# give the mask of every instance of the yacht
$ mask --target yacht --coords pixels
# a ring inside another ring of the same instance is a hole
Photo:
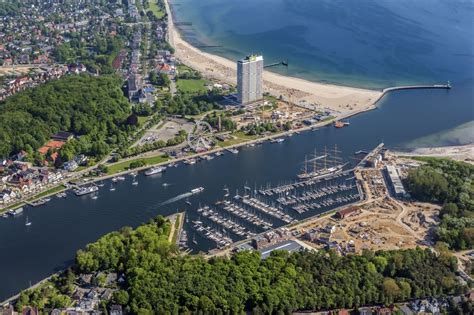
[[[271,143],[281,143],[285,141],[285,139],[283,138],[275,138],[277,139],[273,139],[272,138]]]
[[[13,210],[10,210],[8,213],[13,216],[15,216],[19,215],[23,213],[23,208],[21,207]]]
[[[192,158],[191,159],[185,160],[184,163],[190,165],[196,164],[196,160]]]
[[[204,189],[203,187],[197,187],[199,188],[195,188],[190,191],[192,194],[197,194],[205,190]]]
[[[27,216],[26,219],[25,226],[30,226],[32,224],[31,221],[30,222]]]
[[[96,186],[89,186],[87,187],[81,187],[75,190],[74,193],[77,195],[75,196],[80,196],[96,192],[100,189]]]
[[[153,167],[147,170],[144,174],[147,176],[154,175],[154,174],[163,173],[161,172],[165,171],[166,167],[160,166],[156,167]]]

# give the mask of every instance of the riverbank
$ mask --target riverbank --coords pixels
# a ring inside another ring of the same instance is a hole
[[[373,108],[375,103],[381,98],[384,92],[343,86],[313,82],[293,77],[288,77],[264,70],[264,90],[277,97],[281,96],[285,99],[300,105],[307,105],[314,104],[317,109],[329,109],[333,111],[338,112],[342,115],[352,114],[369,109]],[[183,63],[201,72],[204,77],[223,81],[236,86],[237,79],[236,76],[236,62],[225,58],[207,53],[193,46],[184,40],[175,26],[173,20],[173,13],[170,6],[170,0],[166,0],[165,3],[168,16],[168,41],[175,49],[175,56]]]

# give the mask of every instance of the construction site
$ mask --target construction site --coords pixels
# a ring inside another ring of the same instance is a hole
[[[378,250],[388,250],[412,248],[419,246],[431,246],[433,237],[432,233],[439,220],[438,215],[440,207],[437,205],[410,201],[403,189],[402,179],[406,174],[407,170],[418,165],[411,161],[402,159],[385,151],[366,160],[365,164],[355,169],[355,175],[363,190],[364,200],[348,208],[339,210],[333,215],[312,219],[292,227],[293,234],[298,235],[300,239],[313,248],[331,248],[343,253],[360,253],[363,249]],[[388,173],[395,170],[398,179]]]

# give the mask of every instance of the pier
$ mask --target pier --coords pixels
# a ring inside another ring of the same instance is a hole
[[[265,65],[264,64],[264,68],[275,67],[273,66],[278,66],[282,65],[288,67],[288,60],[284,60],[279,62],[278,62]]]
[[[448,90],[451,89],[451,85],[448,80],[448,84],[443,84],[423,85],[418,85],[400,86],[390,87],[383,89],[381,95],[375,100],[374,105],[378,103],[386,94],[393,91],[404,90],[426,89],[444,89]]]
[[[384,143],[381,143],[370,152],[357,164],[355,168],[359,168],[366,164],[367,162],[368,161],[373,158],[378,154],[379,154],[384,147]]]

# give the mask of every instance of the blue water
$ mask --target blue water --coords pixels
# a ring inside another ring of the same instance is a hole
[[[219,45],[223,47],[203,49],[231,59],[237,59],[250,53],[262,53],[267,63],[289,60],[289,67],[273,67],[270,71],[314,81],[376,89],[398,85],[445,83],[449,80],[456,91],[443,98],[434,98],[432,93],[425,91],[411,91],[398,102],[419,102],[426,104],[417,126],[424,129],[427,119],[440,122],[439,129],[418,139],[414,138],[399,146],[408,147],[465,144],[474,142],[473,117],[474,91],[474,1],[402,0],[255,0],[232,1],[222,0],[179,0],[172,6],[176,22],[191,22],[193,26],[181,26],[181,32],[189,42],[199,45]],[[431,112],[432,106],[444,108],[440,117],[437,111]],[[409,108],[405,115],[413,115]]]
[[[208,49],[209,51],[235,60],[251,52],[262,53],[268,63],[289,59],[289,68],[271,69],[278,72],[311,80],[332,82],[347,85],[374,88],[414,83],[461,82],[473,78],[474,68],[473,24],[474,18],[474,1],[402,0],[244,0],[238,1],[218,0],[172,0],[176,22],[192,22],[192,26],[181,27],[188,41],[210,45],[222,45],[222,48]]]

